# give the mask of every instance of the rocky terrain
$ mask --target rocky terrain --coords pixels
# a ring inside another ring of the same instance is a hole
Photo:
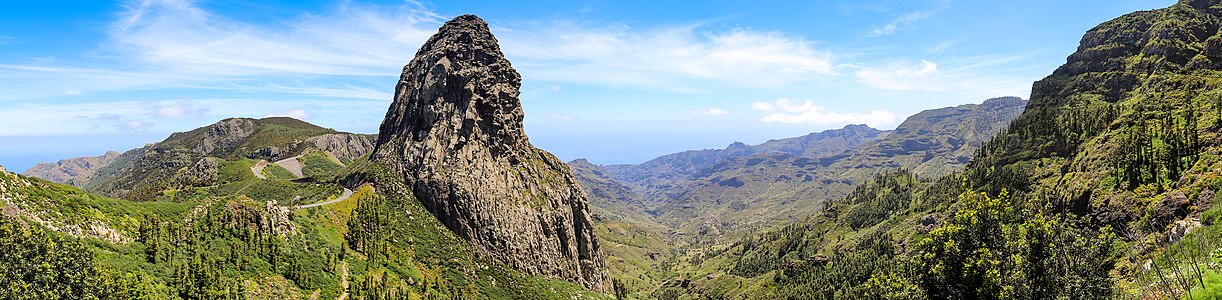
[[[1222,206],[1218,206],[1222,161],[1222,97],[1222,5],[1219,1],[1185,0],[1166,8],[1126,14],[1089,29],[1063,65],[1035,83],[1027,108],[995,137],[975,139],[984,142],[968,160],[966,153],[947,156],[949,162],[964,165],[960,170],[914,166],[912,171],[882,173],[798,222],[760,232],[715,250],[721,255],[703,258],[701,266],[681,270],[692,275],[688,285],[666,285],[652,295],[755,299],[796,298],[995,299],[1207,299],[1219,296],[1216,252],[1222,232]],[[899,154],[898,165],[920,156],[911,149],[937,149],[904,138],[863,156]],[[727,284],[749,288],[725,290]],[[898,130],[887,138],[904,136]]]
[[[590,190],[595,206],[629,208],[636,205],[602,203],[639,197],[647,213],[657,221],[686,233],[699,235],[764,226],[776,220],[799,218],[816,212],[822,201],[842,198],[856,185],[877,173],[898,169],[909,169],[924,177],[937,177],[963,168],[980,145],[999,132],[1025,108],[1026,101],[1016,97],[1001,97],[973,104],[924,111],[908,118],[892,131],[877,130],[864,125],[850,125],[843,128],[814,133],[800,137],[772,140],[759,145],[733,144],[724,149],[695,150],[666,155],[637,165],[601,165],[607,176],[582,178],[583,183],[608,182],[598,191]],[[630,193],[619,193],[604,198],[617,184],[627,187]],[[578,172],[584,177],[594,172]]]
[[[101,156],[91,157],[83,157],[67,159],[52,163],[40,163],[22,173],[27,176],[37,177],[55,182],[82,187],[95,175],[98,170],[110,164],[120,157],[120,153],[113,151],[109,151]]]
[[[472,15],[464,15],[449,21],[425,43],[404,70],[396,89],[395,98],[383,121],[371,160],[386,164],[403,176],[414,195],[449,228],[487,254],[519,270],[578,282],[595,291],[610,291],[611,285],[603,254],[595,237],[586,195],[566,165],[549,153],[531,146],[522,128],[523,112],[518,98],[521,78],[502,54],[495,38],[484,21]]]
[[[838,157],[829,168],[842,170],[841,175],[858,180],[865,179],[883,169],[909,169],[920,176],[933,178],[958,171],[968,164],[977,149],[991,138],[1005,130],[1011,121],[1022,113],[1028,101],[1015,97],[1001,97],[987,100],[980,104],[968,104],[952,107],[926,110],[909,117],[887,136],[875,144],[847,151],[843,157]]]
[[[163,141],[119,154],[112,151],[103,156],[68,159],[53,164],[44,163],[28,170],[23,174],[84,188],[89,191],[105,195],[136,200],[147,200],[168,189],[214,185],[221,161],[236,159],[277,160],[305,153],[312,149],[324,151],[342,161],[349,161],[367,156],[373,147],[375,136],[339,132],[290,118],[274,117],[265,119],[232,118],[190,131],[175,133]]]
[[[784,299],[1214,299],[1222,297],[1222,146],[1222,1],[1184,0],[1168,8],[1131,13],[1091,28],[1062,66],[1034,84],[1030,102],[1013,96],[920,112],[890,131],[857,125],[759,144],[673,153],[641,164],[600,166],[579,158],[566,164],[530,143],[522,127],[521,81],[483,19],[467,14],[445,23],[404,68],[378,136],[343,133],[289,118],[227,119],[131,151],[43,164],[26,172],[49,180],[0,171],[0,272],[0,298],[67,299],[611,299]]]

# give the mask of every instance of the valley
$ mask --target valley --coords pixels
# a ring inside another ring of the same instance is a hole
[[[343,132],[290,117],[228,118],[127,151],[41,163],[19,174],[0,167],[0,299],[1077,299],[1214,299],[1222,296],[1222,206],[1218,206],[1222,178],[1222,2],[1184,0],[1165,8],[1128,13],[1089,29],[1063,64],[1033,84],[1029,99],[1006,95],[917,112],[888,130],[856,124],[751,145],[734,141],[724,148],[692,150],[663,155],[637,164],[599,164],[583,157],[566,162],[530,141],[523,101],[532,93],[492,32],[502,29],[474,15],[462,15],[441,23],[402,69],[376,135]],[[725,115],[712,109],[691,114]]]

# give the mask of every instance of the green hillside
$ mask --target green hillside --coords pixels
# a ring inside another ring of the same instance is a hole
[[[231,189],[224,185],[195,188],[188,200],[182,198],[137,202],[101,197],[71,187],[5,172],[0,174],[0,198],[6,217],[0,217],[0,247],[4,247],[0,269],[6,274],[30,274],[0,279],[7,299],[74,299],[78,297],[172,299],[276,299],[335,298],[344,293],[344,277],[348,280],[350,299],[420,298],[437,299],[543,299],[604,298],[572,283],[524,275],[499,263],[481,258],[472,246],[454,235],[416,201],[400,180],[392,178],[381,166],[360,163],[341,176],[369,184],[360,186],[352,198],[319,207],[293,210],[256,199],[263,195],[292,198],[293,192],[277,190],[275,180],[239,181],[245,186],[233,195],[215,195],[215,191]],[[286,183],[295,191],[311,190],[299,184]],[[332,198],[326,192],[318,191],[319,201]]]
[[[296,119],[280,117],[270,117],[261,119],[233,118],[222,120],[214,124],[184,132],[175,133],[161,142],[126,152],[106,165],[96,166],[97,170],[87,170],[95,173],[81,187],[96,193],[133,200],[144,201],[156,198],[167,191],[192,187],[218,185],[218,173],[230,162],[250,159],[275,161],[301,154],[308,162],[305,169],[311,172],[305,177],[327,176],[340,168],[341,163],[329,159],[318,151],[321,144],[314,139],[319,137],[337,134],[334,130],[320,127]],[[276,178],[287,178],[285,174],[271,173]],[[278,172],[274,166],[267,172]],[[325,145],[333,147],[345,147],[345,145]],[[43,175],[40,171],[31,175]],[[318,152],[320,155],[305,155]],[[362,137],[369,140],[373,137]]]
[[[1184,298],[1211,299],[1216,296],[1217,257],[1213,255],[1222,226],[1215,223],[1216,190],[1222,188],[1219,131],[1222,127],[1221,52],[1219,5],[1204,1],[1184,1],[1165,9],[1128,14],[1091,29],[1066,64],[1036,84],[1029,105],[1007,130],[982,146],[964,172],[927,180],[906,171],[880,175],[806,220],[739,240],[694,269],[719,275],[710,280],[698,279],[688,289],[662,289],[658,295],[685,294],[681,298],[715,297],[857,299],[1013,299]],[[726,288],[726,284],[743,285],[744,289]]]

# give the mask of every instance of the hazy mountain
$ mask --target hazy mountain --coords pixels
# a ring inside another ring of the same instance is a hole
[[[986,100],[981,104],[970,104],[923,111],[907,118],[890,134],[875,144],[854,149],[831,165],[831,169],[842,169],[840,176],[861,180],[876,173],[881,169],[910,169],[919,176],[936,177],[960,170],[969,162],[977,149],[992,137],[1005,129],[1007,125],[1023,111],[1027,101],[1017,97],[1002,97]]]
[[[1208,299],[1218,297],[1217,253],[1222,243],[1222,95],[1222,1],[1185,0],[1167,8],[1126,14],[1090,29],[1064,64],[1033,86],[1030,102],[1012,96],[917,113],[889,132],[857,124],[798,137],[665,155],[641,164],[600,166],[581,159],[566,164],[528,142],[519,98],[522,79],[503,55],[486,22],[466,14],[444,24],[405,66],[378,136],[343,133],[289,118],[227,119],[130,151],[42,164],[26,172],[49,180],[0,171],[0,299],[610,299],[612,295],[662,299]]]
[[[67,184],[83,188],[99,169],[100,169],[110,164],[120,157],[120,153],[114,151],[110,151],[100,156],[92,157],[84,157],[65,159],[52,163],[40,163],[22,173],[27,176],[36,177],[59,183]]]
[[[924,111],[908,118],[893,131],[882,131],[862,125],[852,125],[798,137],[774,140],[757,145],[735,143],[724,149],[686,151],[662,156],[638,165],[616,165],[602,166],[619,184],[630,187],[633,194],[641,196],[648,212],[658,221],[687,233],[705,233],[762,226],[778,219],[791,219],[815,213],[822,201],[841,198],[858,183],[877,173],[895,169],[911,169],[923,176],[937,176],[963,167],[982,143],[999,131],[1023,110],[1026,101],[1014,96],[986,100],[983,104],[971,104]],[[582,182],[600,182],[608,179],[589,178]]]

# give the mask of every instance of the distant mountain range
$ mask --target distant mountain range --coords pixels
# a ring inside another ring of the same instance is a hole
[[[639,164],[596,165],[580,158],[566,164],[528,142],[519,97],[521,82],[484,20],[468,14],[445,23],[405,67],[378,135],[346,134],[290,118],[230,118],[133,150],[41,164],[21,175],[0,171],[0,299],[612,299],[1188,299],[1219,299],[1218,253],[1222,245],[1222,80],[1222,1],[1184,0],[1168,8],[1130,13],[1090,29],[1065,64],[1034,84],[1030,102],[1013,96],[917,113],[890,131],[856,124],[797,137],[670,154]]]
[[[613,215],[650,215],[657,221],[687,233],[704,233],[758,227],[779,219],[793,219],[814,213],[823,201],[842,198],[856,185],[877,173],[898,169],[911,170],[920,176],[936,177],[964,168],[978,148],[1023,111],[1026,101],[1016,97],[987,99],[982,103],[923,111],[906,119],[894,130],[879,130],[863,125],[852,125],[799,137],[771,140],[758,145],[734,143],[723,149],[695,150],[665,155],[640,164],[595,166],[583,160],[570,162],[590,194],[595,212]]]

